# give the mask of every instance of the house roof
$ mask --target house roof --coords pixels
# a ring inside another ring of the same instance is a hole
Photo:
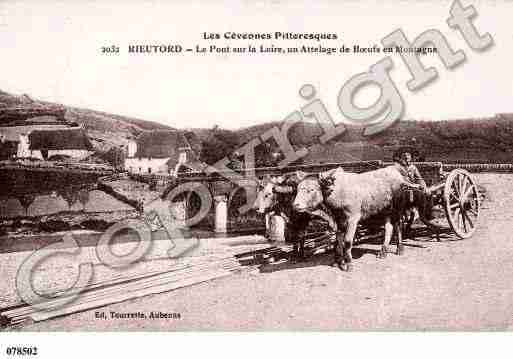
[[[137,151],[134,157],[145,158],[178,158],[179,152],[186,151],[193,154],[198,154],[201,149],[201,144],[198,138],[192,132],[176,131],[153,131],[141,134],[137,139]]]
[[[39,150],[43,149],[50,150],[93,150],[93,147],[85,132],[81,127],[77,129],[44,130],[34,130],[29,134],[30,150]]]
[[[0,135],[4,135],[6,140],[11,141],[19,141],[19,136],[22,134],[27,134],[37,130],[55,130],[68,129],[71,127],[67,124],[57,125],[53,125],[39,124],[37,125],[20,126],[2,127],[0,125]]]

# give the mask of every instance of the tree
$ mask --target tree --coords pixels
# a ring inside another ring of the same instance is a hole
[[[228,157],[239,147],[239,136],[235,132],[219,128],[219,126],[215,125],[207,137],[202,143],[202,148],[200,156],[200,161],[204,162],[210,165],[212,165],[223,158]]]

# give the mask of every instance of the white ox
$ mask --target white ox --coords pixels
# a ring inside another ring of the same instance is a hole
[[[339,229],[344,229],[345,233],[337,232],[337,247],[335,251],[335,263],[343,270],[350,271],[352,259],[351,250],[358,223],[363,220],[376,216],[384,218],[385,228],[385,239],[379,254],[380,258],[386,256],[388,246],[395,228],[398,237],[397,252],[398,256],[403,253],[402,235],[400,228],[400,218],[406,207],[414,205],[405,201],[404,189],[419,189],[416,185],[408,182],[394,166],[358,174],[346,172],[340,168],[321,173],[317,175],[308,175],[298,184],[296,196],[293,203],[295,211],[311,211],[324,203],[332,213]]]

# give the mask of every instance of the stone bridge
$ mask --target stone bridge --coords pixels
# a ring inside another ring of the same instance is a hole
[[[249,169],[239,172],[215,172],[210,174],[200,173],[187,173],[177,178],[167,176],[149,175],[140,176],[142,181],[153,181],[163,188],[162,199],[176,203],[182,208],[182,216],[190,218],[197,214],[199,209],[199,194],[183,189],[177,197],[173,190],[184,184],[197,184],[203,188],[208,188],[209,202],[213,204],[212,209],[200,224],[206,229],[213,230],[218,233],[252,231],[264,229],[263,219],[253,211],[246,211],[242,213],[238,210],[243,206],[250,205],[256,190],[256,181],[267,176],[281,175],[298,171],[302,171],[310,173],[317,173],[340,167],[349,172],[359,173],[373,170],[387,166],[392,164],[381,161],[363,161],[357,162],[330,163],[311,165],[302,165],[283,167],[273,167]],[[442,162],[422,162],[416,164],[429,186],[440,182],[442,170]]]

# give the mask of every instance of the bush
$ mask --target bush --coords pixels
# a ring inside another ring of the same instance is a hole
[[[84,229],[99,231],[104,231],[108,229],[110,225],[108,222],[104,220],[91,219],[82,222],[81,225]]]
[[[228,130],[220,129],[219,127],[215,126],[210,132],[207,138],[202,143],[202,148],[200,156],[200,161],[207,163],[207,164],[212,165],[223,158],[228,157],[239,147],[239,136],[234,132]]]

